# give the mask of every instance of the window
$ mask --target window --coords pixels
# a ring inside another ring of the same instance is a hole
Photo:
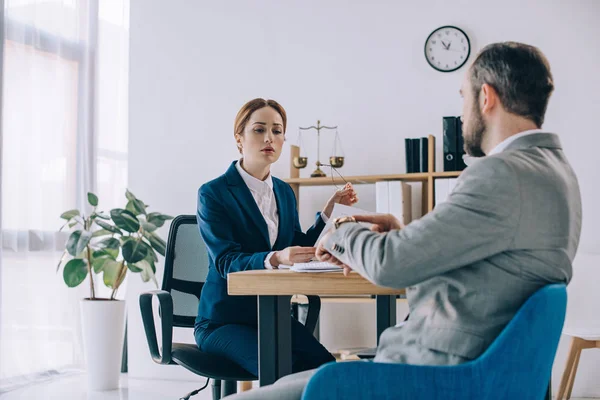
[[[13,385],[82,366],[78,300],[86,296],[86,285],[68,290],[56,268],[68,234],[56,232],[61,225],[60,214],[69,209],[83,207],[87,191],[97,192],[103,210],[124,205],[127,173],[128,0],[4,0],[2,106],[2,195],[1,208],[2,248],[0,270],[2,319],[0,325],[0,393]]]

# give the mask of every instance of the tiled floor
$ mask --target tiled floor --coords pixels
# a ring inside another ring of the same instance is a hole
[[[84,375],[77,375],[56,380],[52,382],[28,387],[0,395],[0,400],[38,400],[119,400],[174,400],[201,386],[197,382],[128,379],[124,374],[121,379],[121,389],[112,391],[100,392],[88,392],[86,388],[86,380]],[[212,400],[210,386],[195,396],[191,400]]]

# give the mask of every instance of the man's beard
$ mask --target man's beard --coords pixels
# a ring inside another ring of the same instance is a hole
[[[474,100],[470,120],[465,122],[463,133],[465,151],[469,155],[475,157],[484,157],[485,155],[482,148],[482,144],[483,136],[486,130],[486,125],[479,108],[477,99]]]

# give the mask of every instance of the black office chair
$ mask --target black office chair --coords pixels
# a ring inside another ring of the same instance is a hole
[[[171,365],[178,364],[196,374],[207,378],[207,384],[181,398],[186,400],[208,386],[209,379],[213,379],[212,391],[214,400],[237,392],[237,381],[252,381],[258,378],[227,358],[203,352],[194,344],[172,342],[173,327],[193,328],[198,307],[201,291],[208,272],[208,254],[203,241],[200,236],[195,215],[180,215],[172,221],[168,237],[162,290],[153,290],[140,295],[140,306],[144,328],[152,359],[158,364]],[[320,310],[320,299],[316,296],[308,296],[309,302],[304,324],[312,333],[315,328]],[[154,296],[158,298],[161,323],[162,343],[162,355],[158,346],[151,301]]]

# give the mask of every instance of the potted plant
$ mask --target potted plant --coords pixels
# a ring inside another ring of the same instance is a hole
[[[106,390],[118,388],[119,377],[124,334],[125,301],[116,300],[115,297],[128,272],[139,273],[144,283],[153,280],[158,287],[155,276],[155,264],[158,260],[157,252],[164,256],[166,244],[155,231],[173,217],[156,212],[148,213],[146,204],[127,190],[126,197],[128,201],[125,209],[117,208],[111,210],[109,216],[98,210],[98,197],[92,193],[88,193],[87,198],[92,211],[86,214],[76,209],[64,212],[60,217],[66,221],[61,230],[68,226],[71,232],[66,244],[66,248],[57,267],[57,271],[63,266],[63,278],[68,287],[77,287],[88,278],[90,295],[80,301],[83,337],[89,388],[93,390]],[[99,297],[96,293],[94,274],[102,277],[103,284],[111,289],[110,297]]]

